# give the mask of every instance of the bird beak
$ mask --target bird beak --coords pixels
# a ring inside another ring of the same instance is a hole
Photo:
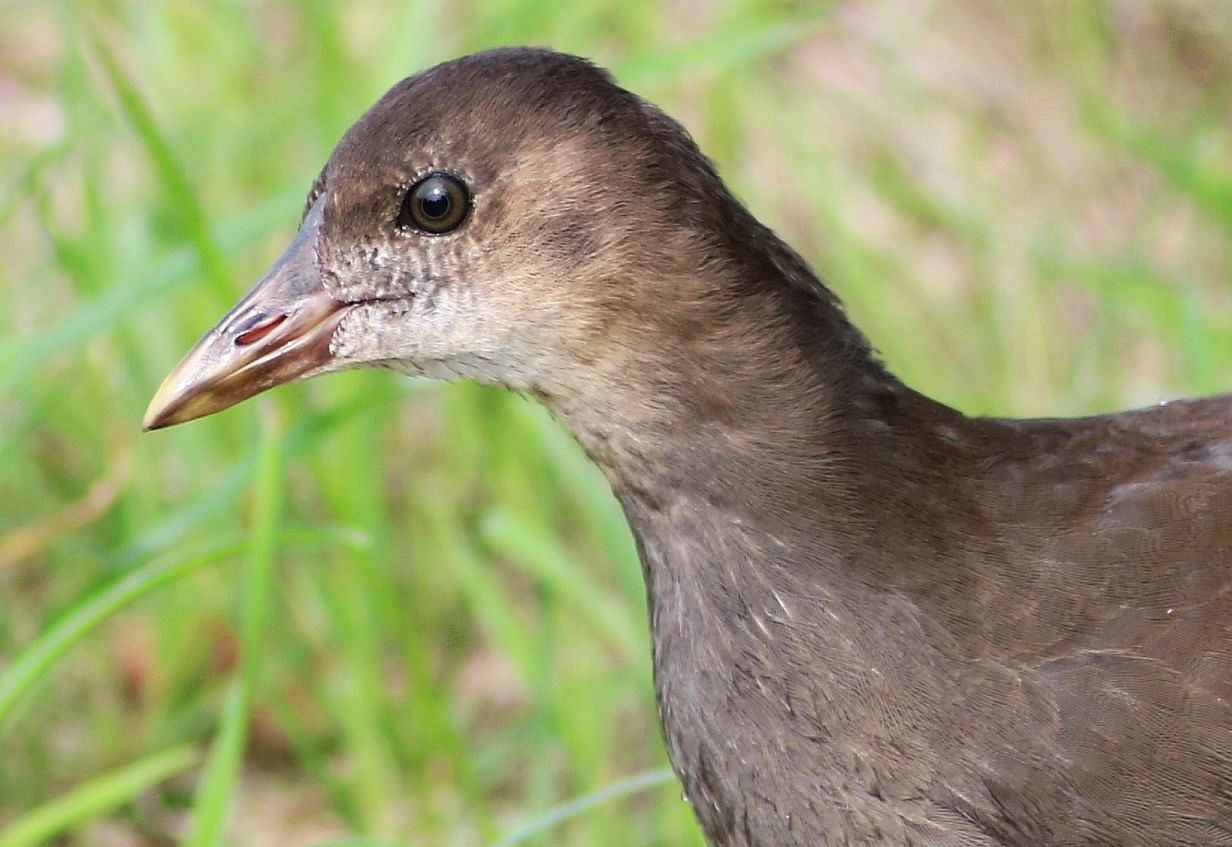
[[[237,305],[184,356],[158,389],[146,411],[142,427],[147,431],[181,423],[221,411],[265,390],[321,370],[333,360],[330,339],[349,306],[330,295],[323,284],[319,254],[323,200],[317,200],[292,244],[259,282]]]

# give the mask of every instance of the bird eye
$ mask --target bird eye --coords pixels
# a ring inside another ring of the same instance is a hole
[[[433,173],[420,180],[407,191],[398,218],[398,225],[405,229],[416,229],[429,234],[443,234],[456,228],[466,219],[470,206],[470,194],[465,184],[455,176],[445,173]]]

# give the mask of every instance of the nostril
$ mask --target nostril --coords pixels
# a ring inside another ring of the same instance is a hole
[[[246,346],[257,342],[264,338],[274,329],[286,320],[287,316],[283,314],[275,316],[240,334],[236,337],[234,342],[236,346]]]

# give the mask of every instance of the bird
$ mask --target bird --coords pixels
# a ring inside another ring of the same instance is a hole
[[[1143,847],[1232,844],[1232,395],[1177,400],[1148,408],[1073,419],[973,418],[921,394],[894,377],[821,277],[734,196],[684,128],[587,59],[522,46],[460,57],[401,80],[346,132],[310,189],[298,234],[265,276],[173,369],[147,408],[143,427],[152,430],[215,413],[276,385],[357,366],[498,385],[541,401],[571,433],[608,480],[635,538],[646,583],[657,707],[672,767],[711,847],[926,845],[933,847]]]

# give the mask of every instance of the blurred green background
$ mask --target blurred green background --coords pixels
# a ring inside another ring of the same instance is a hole
[[[344,129],[397,79],[446,57],[505,43],[539,43],[591,56],[687,124],[737,193],[823,272],[891,364],[909,383],[971,414],[1074,415],[1232,387],[1232,2],[607,2],[213,2],[102,1],[0,4],[0,739],[0,846],[178,844],[699,845],[691,813],[666,775],[654,709],[640,573],[624,522],[602,479],[541,408],[494,390],[414,383],[388,373],[352,373],[282,389],[215,418],[151,435],[139,434],[141,412],[164,373],[289,241],[307,188]]]

